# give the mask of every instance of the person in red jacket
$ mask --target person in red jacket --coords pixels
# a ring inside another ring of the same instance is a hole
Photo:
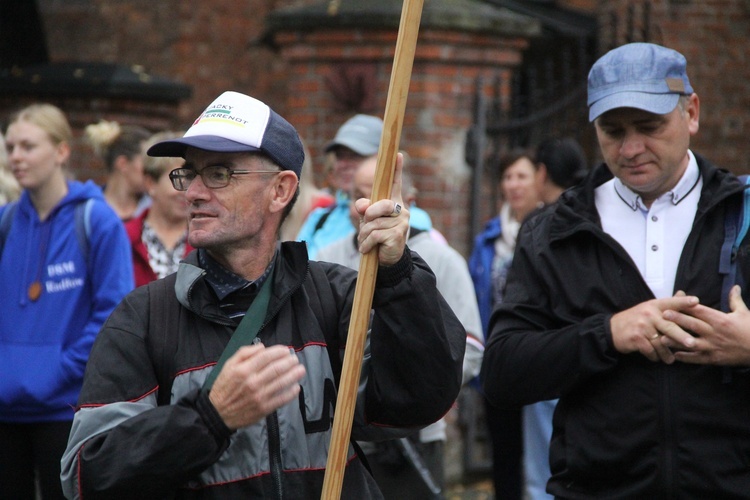
[[[187,204],[184,193],[174,189],[169,178],[169,173],[172,169],[180,167],[185,161],[181,158],[156,158],[143,155],[146,159],[144,164],[145,184],[147,192],[152,200],[152,205],[139,216],[128,221],[125,226],[131,245],[136,286],[141,286],[155,280],[176,272],[180,261],[193,249],[187,241]],[[182,132],[162,132],[156,134],[146,142],[146,148],[160,141],[182,137]]]

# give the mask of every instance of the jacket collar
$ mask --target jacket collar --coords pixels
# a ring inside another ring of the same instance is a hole
[[[601,224],[595,204],[595,189],[602,184],[614,178],[607,165],[602,163],[591,171],[582,183],[564,192],[551,212],[550,231],[551,240],[564,238],[580,230],[601,230]],[[716,167],[699,155],[694,153],[703,182],[703,186],[696,214],[696,219],[712,209],[726,198],[744,190],[744,186],[737,177],[722,169]]]
[[[216,300],[205,277],[206,271],[199,266],[197,255],[197,251],[193,251],[181,262],[177,272],[175,290],[178,301],[189,310],[203,317],[221,322],[227,322],[227,318],[220,309]],[[269,311],[275,310],[279,306],[279,302],[286,300],[288,296],[302,284],[306,278],[309,264],[306,244],[299,242],[284,242],[279,244],[279,248],[276,254],[274,265],[275,269],[271,302],[269,306]]]
[[[689,195],[697,186],[701,178],[700,172],[693,154],[689,152],[690,160],[685,171],[674,188],[670,189],[671,201],[672,205],[677,205]],[[640,195],[632,190],[619,179],[614,179],[614,189],[620,200],[628,206],[635,212],[640,207],[647,211]]]
[[[502,232],[501,220],[499,216],[491,219],[487,222],[485,226],[483,231],[479,235],[479,239],[483,242],[488,244],[492,242],[501,236]]]

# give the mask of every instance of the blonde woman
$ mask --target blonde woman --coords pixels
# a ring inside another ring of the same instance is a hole
[[[85,133],[95,152],[105,164],[108,172],[108,178],[103,189],[105,198],[121,219],[125,221],[138,216],[150,203],[150,198],[145,195],[144,176],[144,161],[143,146],[145,142],[152,135],[149,131],[142,127],[130,125],[122,125],[116,122],[104,120],[86,127]]]
[[[35,104],[21,110],[10,118],[6,134],[9,168],[23,190],[18,201],[0,208],[0,225],[4,228],[0,240],[0,296],[2,300],[0,319],[0,482],[3,498],[34,498],[36,475],[43,499],[62,498],[60,482],[60,460],[65,448],[82,382],[84,370],[94,338],[111,311],[133,286],[133,280],[128,242],[121,222],[105,201],[98,186],[92,182],[83,183],[67,179],[64,170],[70,154],[71,129],[61,109],[48,104]]]

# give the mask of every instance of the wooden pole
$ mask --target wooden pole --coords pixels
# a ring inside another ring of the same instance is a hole
[[[334,500],[340,498],[347,457],[368,326],[378,266],[377,248],[361,257],[338,394],[321,500]],[[390,197],[404,114],[410,81],[423,4],[423,0],[404,0],[385,111],[383,130],[379,147],[374,183],[371,198],[373,202]]]

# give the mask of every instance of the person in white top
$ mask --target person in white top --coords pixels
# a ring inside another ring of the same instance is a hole
[[[442,490],[444,486],[444,445],[447,439],[445,418],[422,429],[411,443],[421,458],[422,464],[410,462],[402,453],[401,446],[411,446],[402,440],[376,447],[366,443],[360,443],[367,456],[375,478],[386,499],[408,498],[412,499],[433,498],[437,490]],[[458,252],[443,241],[436,241],[429,232],[411,227],[407,245],[425,260],[435,275],[438,289],[467,332],[462,381],[467,382],[478,375],[484,348],[481,321],[472,282],[466,261]],[[361,255],[357,247],[357,234],[340,239],[323,247],[318,251],[317,260],[332,262],[358,269]],[[377,158],[373,156],[362,163],[354,174],[351,200],[371,197],[377,162]],[[402,175],[402,192],[406,203],[409,207],[416,195],[410,176],[403,170]],[[360,220],[352,202],[350,211],[353,227],[359,227]],[[432,484],[428,486],[425,481],[425,468],[429,473]],[[423,467],[421,476],[417,469]]]

